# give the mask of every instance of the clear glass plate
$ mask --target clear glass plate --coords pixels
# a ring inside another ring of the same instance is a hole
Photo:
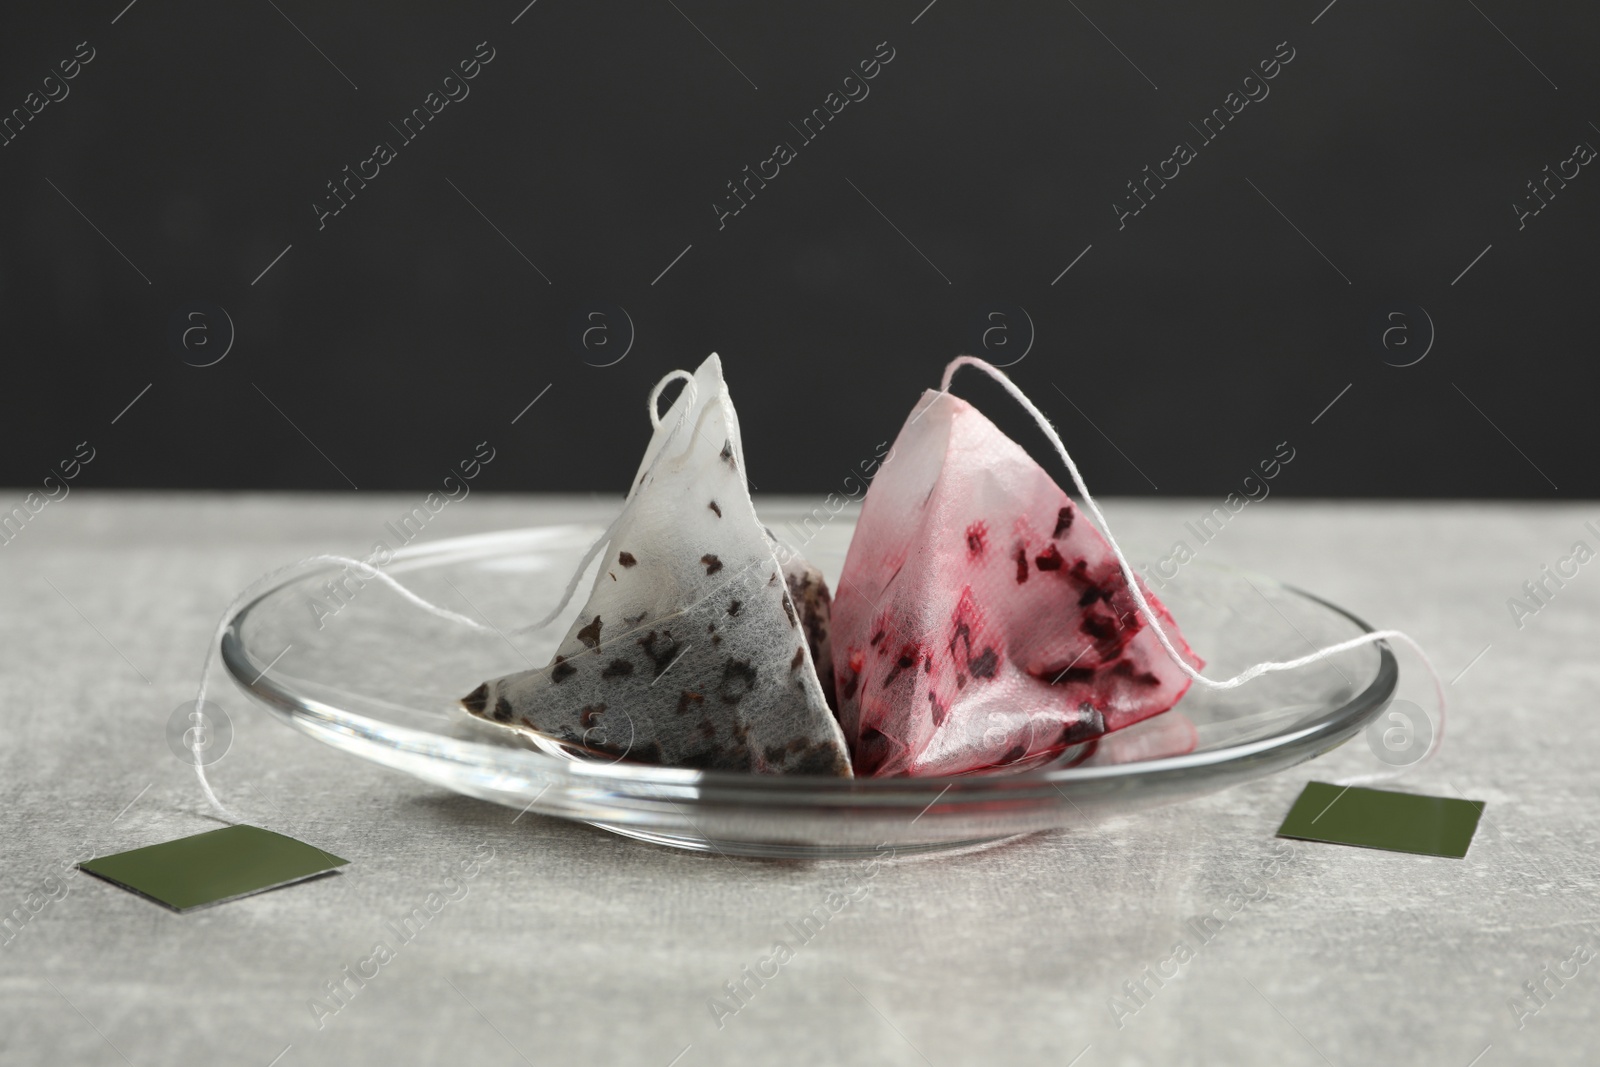
[[[548,612],[601,527],[566,524],[419,544],[397,552],[385,571],[427,599],[500,628],[495,636],[423,613],[379,581],[360,582],[328,564],[307,565],[243,606],[222,636],[221,655],[235,682],[285,722],[335,747],[471,796],[538,813],[581,821],[641,840],[691,849],[768,857],[840,856],[946,848],[1089,822],[1103,816],[1196,796],[1275,772],[1325,753],[1358,732],[1389,704],[1399,673],[1388,645],[1366,645],[1298,671],[1267,675],[1230,692],[1192,690],[1173,711],[1073,750],[1044,767],[948,778],[846,780],[703,772],[544,750],[466,715],[456,700],[486,679],[547,663],[581,605],[587,582],[560,620],[533,635],[510,633]],[[1207,675],[1224,678],[1261,659],[1285,660],[1369,630],[1361,620],[1331,603],[1263,577],[1193,561],[1161,594],[1192,646],[1208,660]],[[843,515],[816,532],[803,551],[834,583],[854,524]],[[765,516],[783,531],[783,514]]]

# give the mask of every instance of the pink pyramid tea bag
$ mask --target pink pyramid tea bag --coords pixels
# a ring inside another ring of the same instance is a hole
[[[832,606],[832,641],[839,714],[859,776],[956,774],[1043,760],[1071,746],[1167,711],[1186,693],[1191,680],[1168,655],[1140,612],[1110,546],[1043,469],[970,404],[945,392],[925,391],[866,496]],[[1170,615],[1149,590],[1142,591],[1181,655],[1197,669],[1204,665],[1181,638]]]

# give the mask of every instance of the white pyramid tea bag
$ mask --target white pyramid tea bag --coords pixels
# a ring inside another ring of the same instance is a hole
[[[470,713],[493,723],[572,746],[654,764],[757,773],[851,776],[847,750],[816,670],[819,659],[832,675],[827,649],[828,591],[819,573],[760,526],[747,490],[739,425],[715,353],[690,376],[686,385],[657,426],[622,514],[610,529],[590,597],[549,666],[488,681],[461,701]]]

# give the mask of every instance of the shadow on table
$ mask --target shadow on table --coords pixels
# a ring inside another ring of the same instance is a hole
[[[587,824],[532,812],[519,813],[510,808],[458,794],[443,792],[413,797],[406,805],[420,816],[455,827],[464,835],[480,834],[496,846],[518,854],[536,851],[543,858],[554,857],[593,862],[598,856],[623,865],[641,860],[659,867],[663,862],[731,864],[747,870],[824,869],[860,864],[863,859],[777,859],[727,855],[715,851],[699,852],[634,840]],[[1021,835],[945,850],[893,856],[884,861],[896,866],[935,863],[953,864],[976,854],[990,855],[1030,847],[1028,842],[1058,834],[1059,830]]]

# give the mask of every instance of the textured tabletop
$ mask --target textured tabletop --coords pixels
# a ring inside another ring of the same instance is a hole
[[[237,737],[212,779],[234,811],[353,860],[341,874],[181,916],[69,868],[78,860],[217,827],[190,771],[169,752],[164,729],[173,708],[192,698],[205,643],[232,594],[262,572],[318,551],[364,552],[385,522],[415,504],[409,496],[108,495],[79,491],[39,512],[0,552],[0,703],[5,739],[0,748],[0,1064],[416,1063],[697,1065],[766,1063],[959,1064],[1396,1064],[1453,1067],[1591,1062],[1600,1016],[1597,781],[1600,583],[1574,542],[1600,548],[1600,507],[1263,502],[1247,509],[1199,552],[1314,590],[1376,624],[1410,631],[1434,654],[1453,701],[1445,750],[1398,787],[1487,800],[1485,819],[1464,861],[1277,840],[1273,832],[1304,783],[1378,769],[1360,737],[1316,763],[1186,804],[955,854],[890,860],[864,880],[856,862],[769,862],[678,852],[468,799],[335,751],[276,723],[221,681]],[[609,512],[607,501],[474,495],[434,517],[428,539]],[[1117,533],[1146,561],[1159,558],[1212,501],[1110,502]],[[1404,657],[1401,695],[1428,705],[1424,676]],[[829,921],[803,941],[793,926],[820,906]]]

